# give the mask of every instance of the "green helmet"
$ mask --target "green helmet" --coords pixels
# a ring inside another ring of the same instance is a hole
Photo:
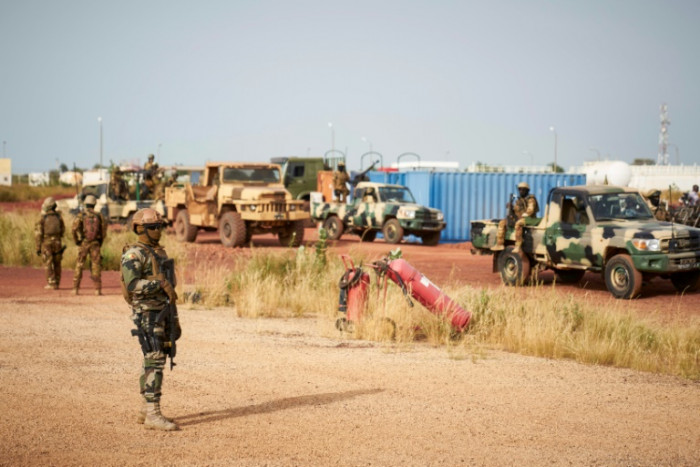
[[[42,211],[46,212],[57,209],[56,208],[57,204],[53,197],[47,197],[44,201],[42,205]]]
[[[97,201],[95,196],[93,195],[89,195],[85,197],[84,204],[87,206],[95,206],[96,202]]]

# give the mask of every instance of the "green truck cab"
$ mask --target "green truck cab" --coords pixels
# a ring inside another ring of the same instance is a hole
[[[446,226],[443,215],[440,210],[419,205],[408,188],[404,186],[370,182],[360,182],[355,186],[350,204],[341,203],[311,202],[311,216],[314,221],[321,222],[328,233],[328,237],[334,240],[338,239],[346,232],[359,235],[362,241],[370,242],[374,240],[378,232],[382,232],[386,242],[393,244],[399,243],[405,235],[412,234],[421,237],[423,244],[433,246],[438,244],[442,231]]]
[[[271,163],[280,165],[282,172],[282,179],[285,187],[291,194],[293,199],[308,201],[310,200],[310,193],[317,191],[317,175],[319,171],[330,170],[323,158],[301,157],[289,156],[291,157],[281,157],[271,158]]]
[[[697,289],[700,276],[700,229],[668,222],[656,221],[644,199],[636,189],[604,185],[561,187],[551,189],[542,218],[527,219],[521,252],[514,252],[514,228],[508,227],[504,251],[495,249],[499,219],[471,221],[472,252],[476,254],[494,254],[493,271],[498,272],[506,285],[519,285],[536,276],[537,272],[546,269],[554,270],[557,282],[574,283],[581,280],[586,271],[601,273],[610,292],[616,298],[629,299],[640,295],[643,283],[655,277],[670,279],[677,291],[686,292]]]

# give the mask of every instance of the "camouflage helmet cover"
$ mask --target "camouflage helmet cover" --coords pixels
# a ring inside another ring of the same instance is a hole
[[[526,182],[520,182],[517,186],[518,189],[523,188],[527,189],[529,190],[530,188],[528,183]]]
[[[162,224],[163,220],[161,216],[158,212],[151,208],[143,208],[135,213],[132,222],[133,226],[141,225],[156,224]]]
[[[57,206],[56,202],[53,197],[47,197],[44,201],[42,205],[42,211],[48,212],[49,211],[53,209]]]

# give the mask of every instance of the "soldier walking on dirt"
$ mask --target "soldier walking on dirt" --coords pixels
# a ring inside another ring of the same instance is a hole
[[[100,213],[95,211],[96,198],[92,195],[88,195],[85,199],[85,210],[79,213],[72,225],[72,235],[75,242],[79,249],[74,272],[73,287],[73,294],[78,296],[84,266],[87,258],[89,255],[91,264],[91,278],[95,287],[95,295],[101,295],[101,247],[104,241],[107,232],[105,219]]]
[[[37,256],[41,256],[46,269],[46,276],[47,282],[46,289],[58,289],[60,284],[62,255],[66,247],[61,244],[65,229],[65,225],[61,215],[57,210],[57,205],[53,197],[49,197],[43,202],[41,216],[35,225],[35,234],[36,252]]]
[[[498,227],[496,245],[492,250],[496,251],[504,249],[506,229],[509,223],[514,226],[515,232],[515,247],[513,251],[517,253],[521,249],[523,238],[523,230],[527,217],[533,217],[540,210],[535,196],[529,194],[530,188],[526,182],[522,182],[517,185],[519,195],[518,199],[509,207],[509,212],[507,218],[500,221]]]
[[[333,174],[333,183],[334,193],[337,198],[339,202],[346,202],[349,191],[347,184],[350,178],[346,171],[345,164],[342,160],[338,164],[337,170]]]
[[[137,422],[143,423],[146,428],[167,431],[180,429],[175,422],[161,414],[160,406],[163,371],[167,356],[171,356],[171,369],[174,355],[175,341],[182,335],[175,304],[177,299],[173,260],[168,258],[166,252],[159,243],[165,224],[160,215],[154,209],[146,208],[138,211],[133,217],[133,230],[138,236],[138,242],[125,247],[121,260],[121,270],[122,288],[125,299],[132,309],[132,319],[137,329],[131,332],[138,337],[144,357],[142,370],[139,382],[144,403],[138,415]]]

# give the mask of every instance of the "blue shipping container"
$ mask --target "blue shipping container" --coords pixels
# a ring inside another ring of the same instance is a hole
[[[517,184],[524,181],[530,185],[532,194],[537,198],[542,214],[549,191],[556,186],[566,186],[585,185],[586,177],[582,174],[482,173],[413,171],[388,173],[378,172],[369,172],[370,180],[374,182],[404,185],[409,187],[419,204],[440,209],[444,214],[447,225],[440,240],[447,242],[470,241],[470,223],[474,220],[501,218],[505,217],[510,194],[518,196]]]

